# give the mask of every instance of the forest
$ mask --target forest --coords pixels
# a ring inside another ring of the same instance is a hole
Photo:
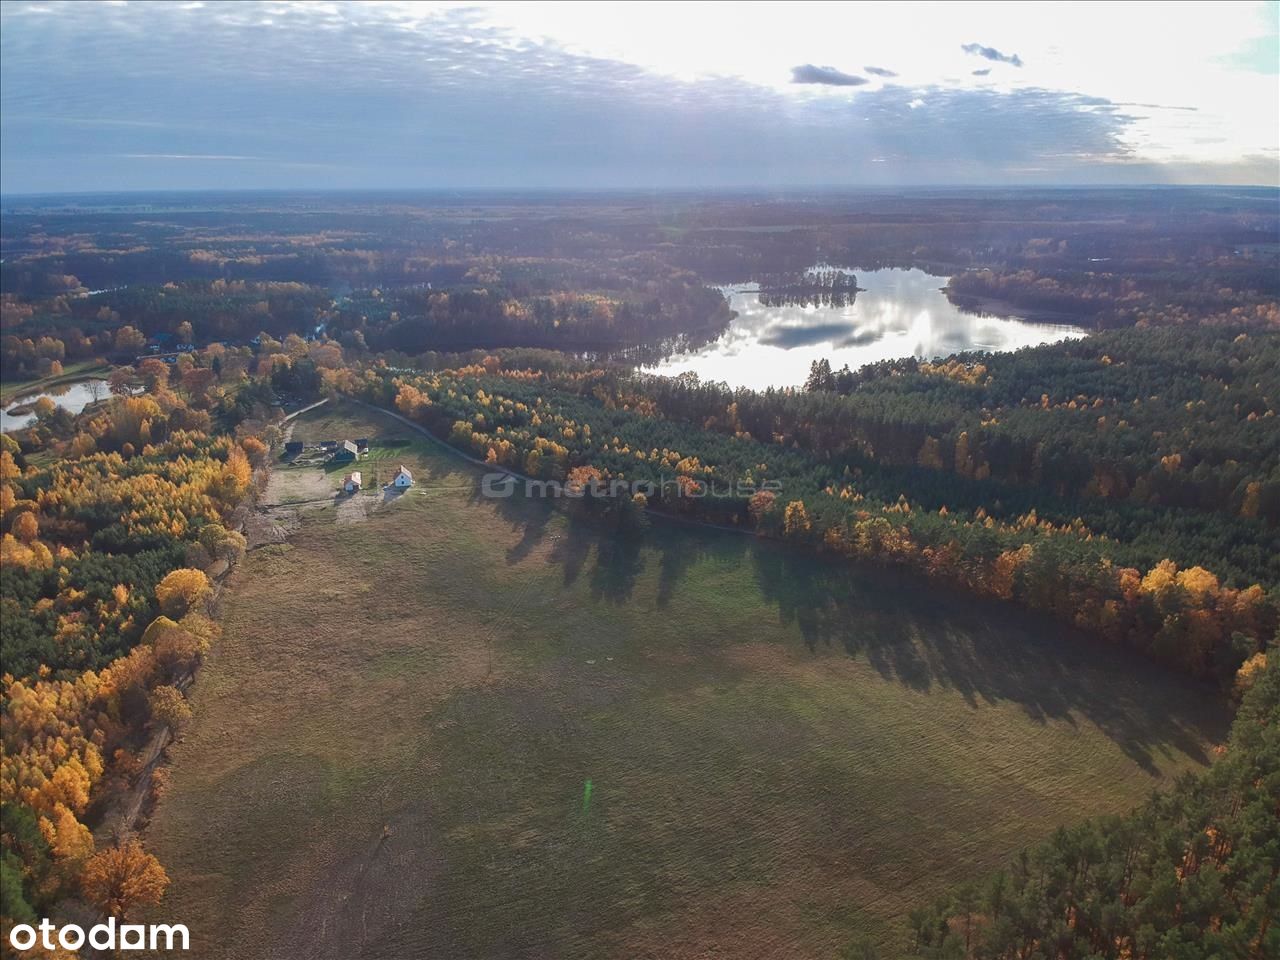
[[[570,199],[418,194],[286,194],[263,203],[235,197],[169,197],[136,210],[110,199],[44,207],[10,204],[0,228],[0,335],[5,337],[6,376],[23,374],[53,349],[42,337],[63,341],[70,356],[126,325],[150,337],[190,322],[193,343],[249,339],[259,333],[313,335],[323,324],[346,348],[407,351],[525,346],[597,351],[643,345],[670,349],[716,335],[728,319],[715,285],[758,282],[768,297],[849,302],[850,274],[812,268],[913,266],[952,276],[947,295],[969,306],[995,301],[1074,320],[1094,329],[1236,321],[1276,324],[1275,303],[1280,290],[1276,203],[1266,189],[1156,191],[1018,190],[946,195],[921,192],[821,196],[588,196]]]
[[[1280,666],[1259,656],[1242,680],[1243,698],[1226,747],[1207,776],[1182,779],[1166,796],[1158,794],[1132,814],[1064,828],[1002,870],[911,916],[914,940],[909,949],[912,957],[1017,960],[1028,958],[1163,960],[1178,957],[1271,957],[1280,952],[1275,890],[1280,853],[1280,817],[1275,806],[1280,787]]]
[[[1108,331],[1080,341],[1008,354],[958,355],[939,363],[909,359],[876,364],[854,371],[816,364],[803,391],[741,391],[680,379],[651,378],[642,388],[666,417],[705,423],[734,404],[736,419],[722,428],[804,449],[831,461],[855,455],[888,466],[921,466],[965,478],[1037,488],[1049,495],[1218,512],[1230,516],[1280,521],[1280,435],[1272,404],[1280,392],[1280,344],[1264,323],[1236,324],[1180,330]]]
[[[473,365],[415,376],[372,367],[346,386],[372,402],[394,407],[479,459],[532,477],[591,482],[606,492],[616,479],[645,485],[634,497],[596,496],[582,501],[603,522],[632,526],[646,507],[746,528],[844,555],[898,564],[982,594],[1013,600],[1144,651],[1193,674],[1229,686],[1242,663],[1265,647],[1276,629],[1276,526],[1260,520],[1102,498],[1045,496],[983,477],[947,478],[937,464],[886,466],[864,455],[816,455],[781,433],[762,443],[743,423],[733,397],[680,417],[662,402],[671,381],[620,376],[582,364],[550,372],[529,366],[505,371],[503,357],[492,355]]]
[[[183,690],[219,628],[210,606],[216,580],[246,549],[240,526],[258,468],[265,466],[271,430],[261,418],[271,416],[242,369],[212,348],[172,368],[156,359],[115,371],[112,392],[77,417],[43,400],[31,427],[0,437],[0,642],[3,646],[0,783],[3,817],[0,917],[4,925],[31,920],[70,896],[122,918],[159,899],[167,883],[163,868],[135,837],[116,843],[94,833],[112,804],[135,785],[147,745],[162,731],[176,729],[190,712]]]

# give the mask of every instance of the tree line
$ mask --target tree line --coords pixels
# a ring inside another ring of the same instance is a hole
[[[219,631],[208,610],[212,574],[234,562],[246,547],[236,523],[269,447],[257,434],[271,432],[248,414],[267,414],[260,391],[245,368],[208,349],[173,367],[155,360],[112,373],[113,391],[75,417],[50,405],[38,409],[36,425],[0,439],[0,637],[5,655],[0,687],[0,863],[0,936],[16,923],[48,915],[52,904],[72,896],[120,919],[159,899],[168,881],[163,868],[137,841],[101,845],[90,830],[105,804],[130,787],[141,768],[141,752],[152,733],[179,725],[190,713],[181,687]]]
[[[1256,654],[1237,689],[1243,697],[1225,750],[1204,776],[1185,775],[1168,794],[1156,794],[1136,811],[1059,829],[1050,839],[1021,852],[1013,862],[984,880],[966,883],[935,903],[911,912],[909,955],[920,960],[1184,960],[1259,960],[1280,955],[1280,664],[1273,655]]]
[[[364,368],[344,387],[370,401],[395,408],[474,456],[537,478],[566,480],[576,469],[606,485],[612,480],[645,481],[640,503],[601,499],[595,508],[603,521],[633,523],[638,507],[674,511],[709,522],[739,525],[853,558],[892,562],[973,591],[1039,609],[1114,642],[1127,644],[1187,672],[1229,686],[1241,665],[1264,647],[1276,627],[1274,535],[1259,519],[1215,518],[1208,532],[1199,515],[1142,507],[1146,514],[1096,515],[1106,528],[1103,533],[1056,501],[1043,513],[1035,496],[1017,499],[1018,487],[967,478],[962,493],[930,469],[884,467],[872,460],[843,461],[815,455],[793,443],[761,443],[739,424],[692,423],[662,415],[661,405],[636,382],[582,364],[569,370],[505,369],[496,354],[479,364],[416,375],[375,366]],[[1229,582],[1215,568],[1238,552]],[[736,412],[731,404],[719,414],[731,421]]]

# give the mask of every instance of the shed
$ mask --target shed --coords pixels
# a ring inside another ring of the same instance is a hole
[[[358,448],[355,443],[349,440],[345,440],[338,444],[332,458],[335,461],[352,461],[358,458]]]
[[[412,486],[414,482],[411,471],[403,465],[400,465],[392,481],[393,486],[399,489],[406,489]]]
[[[296,455],[302,453],[305,447],[304,441],[287,441],[284,448],[287,455]]]
[[[362,484],[362,476],[360,471],[353,471],[343,478],[342,486],[342,490],[347,493],[354,493],[360,491]]]

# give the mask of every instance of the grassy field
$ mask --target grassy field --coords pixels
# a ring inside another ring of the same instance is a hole
[[[332,496],[339,478],[312,466],[277,469],[268,500],[302,504],[271,511],[260,532],[267,540],[235,571],[224,602],[226,631],[194,687],[195,718],[173,751],[172,784],[149,829],[149,842],[174,879],[159,917],[191,926],[196,958],[674,958],[831,957],[864,935],[894,953],[908,909],[954,883],[980,875],[1061,824],[1132,806],[1167,777],[1202,764],[1225,728],[1225,710],[1201,689],[1042,621],[898,577],[726,533],[658,524],[639,542],[600,537],[537,502],[481,500],[475,471],[420,437],[405,447],[376,444],[365,471],[409,464],[420,483],[400,498],[372,489],[352,503]],[[408,427],[349,409],[322,408],[299,419],[294,438],[409,437]]]

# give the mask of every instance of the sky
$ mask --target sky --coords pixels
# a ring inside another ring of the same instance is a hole
[[[0,6],[0,193],[213,189],[626,189],[1182,183],[1280,185],[1280,2],[992,4],[551,3],[137,2],[4,1]]]

